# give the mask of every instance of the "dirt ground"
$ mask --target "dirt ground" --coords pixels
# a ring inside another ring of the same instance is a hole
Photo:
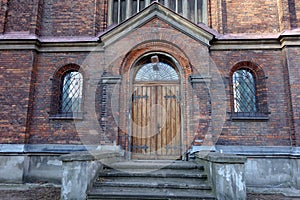
[[[300,200],[300,198],[296,198],[286,197],[284,195],[276,194],[277,195],[273,194],[258,194],[248,193],[247,196],[247,200]]]
[[[28,186],[30,187],[8,188],[9,187],[0,188],[0,200],[59,200],[60,198],[60,189],[59,187],[47,186],[34,186],[36,187]],[[258,194],[248,193],[247,196],[247,200],[300,200],[300,198],[293,198],[282,196],[284,195],[276,194],[277,195],[272,194],[266,195],[268,194]]]
[[[1,188],[0,191],[0,200],[59,200],[60,198],[60,188],[58,187],[27,187],[23,188]]]

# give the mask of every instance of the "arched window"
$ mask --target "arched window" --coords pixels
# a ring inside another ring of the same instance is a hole
[[[179,79],[179,77],[177,73],[174,68],[167,64],[162,62],[157,62],[159,63],[148,63],[142,66],[138,71],[135,77],[135,81],[178,81]]]
[[[73,64],[69,64],[61,68],[54,74],[53,79],[53,89],[51,106],[50,113],[50,119],[67,119],[82,118],[82,113],[83,91],[83,76],[78,65]]]
[[[66,73],[63,78],[62,85],[61,106],[61,113],[67,113],[65,114],[72,113],[79,113],[81,112],[82,98],[82,94],[83,78],[81,73],[77,71],[71,71],[67,73]]]
[[[234,72],[232,77],[233,85],[234,108],[234,112],[240,112],[253,113],[258,111],[257,108],[256,87],[255,77],[254,76],[252,72],[248,69],[244,68],[245,69],[239,69]]]

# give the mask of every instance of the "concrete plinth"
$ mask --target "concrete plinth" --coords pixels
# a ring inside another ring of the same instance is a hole
[[[209,178],[212,183],[215,194],[218,200],[232,200],[230,199],[242,200],[246,199],[246,190],[245,171],[245,167],[246,157],[239,156],[230,154],[225,154],[214,152],[201,151],[196,154],[196,158],[197,162],[203,163],[206,169],[205,170],[209,172]]]
[[[66,155],[61,156],[60,160],[61,159],[63,163],[63,171],[62,182],[61,195],[61,199],[65,200],[69,199],[84,200],[86,199],[86,193],[91,186],[96,176],[103,168],[103,163],[112,162],[115,160],[117,160],[120,155],[119,152],[113,151],[99,151],[92,151],[76,152]]]
[[[24,165],[25,165],[27,161],[27,157],[22,155],[3,155],[5,156],[0,156],[0,183],[23,183],[24,169]]]

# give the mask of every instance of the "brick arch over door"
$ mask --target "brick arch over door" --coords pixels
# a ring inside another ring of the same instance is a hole
[[[187,78],[192,74],[193,70],[192,66],[189,60],[187,55],[178,47],[176,45],[161,41],[152,41],[150,42],[146,42],[138,45],[132,48],[126,55],[121,65],[120,72],[121,75],[125,74],[129,72],[136,61],[137,60],[143,55],[153,52],[162,52],[172,56],[178,63],[181,67],[182,73],[183,78]]]

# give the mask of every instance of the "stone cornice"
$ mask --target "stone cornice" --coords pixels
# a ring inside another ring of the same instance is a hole
[[[113,40],[120,36],[116,31],[120,31],[124,34],[118,27],[116,30],[111,32],[109,31],[102,34],[104,36],[90,37],[39,37],[35,35],[22,33],[18,34],[17,33],[0,35],[0,50],[34,50],[40,52],[86,52],[97,51],[101,52],[104,51],[104,45],[108,45],[100,41],[99,38],[109,40]],[[285,32],[281,34],[265,35],[253,35],[249,34],[229,35],[218,35],[214,39],[212,35],[206,30],[190,23],[191,27],[186,28],[185,34],[196,35],[195,30],[200,30],[199,34],[204,37],[198,41],[202,43],[209,43],[208,47],[212,51],[239,50],[280,50],[285,47],[300,47],[300,34]],[[157,17],[164,18],[163,13],[156,13]],[[182,31],[179,28],[178,31]],[[117,35],[113,35],[114,32]]]
[[[281,36],[280,40],[282,47],[283,48],[287,46],[298,46],[299,48],[300,44],[300,35],[288,35],[284,36]]]
[[[211,50],[277,50],[275,49],[279,50],[283,47],[278,39],[242,39],[244,40],[238,39],[232,39],[230,40],[217,40],[213,42],[212,43],[210,49]]]
[[[40,52],[79,52],[102,51],[104,50],[102,44],[98,42],[98,38],[94,37],[38,37],[34,35],[19,34],[13,33],[15,34],[6,34],[0,36],[0,50],[34,50]]]

